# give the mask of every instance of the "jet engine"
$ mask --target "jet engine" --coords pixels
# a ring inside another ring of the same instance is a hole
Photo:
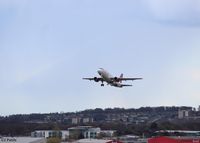
[[[99,82],[99,79],[96,77],[94,77],[94,81],[97,82]]]
[[[114,81],[117,82],[119,81],[118,77],[114,77]]]

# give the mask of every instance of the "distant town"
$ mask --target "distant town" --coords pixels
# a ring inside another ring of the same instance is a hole
[[[136,137],[141,139],[150,138],[153,136],[164,133],[161,131],[168,131],[168,135],[173,131],[177,133],[178,130],[180,135],[186,132],[183,131],[190,131],[192,133],[198,133],[194,135],[200,136],[200,132],[192,132],[195,131],[200,131],[200,107],[197,108],[185,106],[173,106],[169,107],[163,106],[158,107],[142,107],[137,109],[111,108],[102,109],[100,108],[84,110],[84,111],[66,113],[62,112],[63,113],[27,114],[20,114],[0,117],[0,133],[1,137],[12,137],[17,136],[46,138],[58,136],[62,137],[62,140],[69,141],[88,138],[97,139],[107,138],[108,139],[114,139],[116,140],[120,138],[128,135],[132,137]]]

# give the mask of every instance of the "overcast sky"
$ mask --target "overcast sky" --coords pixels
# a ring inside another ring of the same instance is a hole
[[[102,0],[22,0],[18,1],[12,0],[0,0],[0,97],[1,101],[0,108],[0,115],[6,115],[24,113],[39,113],[79,111],[87,109],[116,107],[125,108],[138,108],[142,106],[181,106],[183,105],[197,107],[200,103],[200,0],[194,0]],[[134,86],[121,89],[109,86],[101,87],[99,83],[82,80],[82,77],[93,77],[99,75],[95,72],[101,67],[107,69],[111,74],[119,76],[122,72],[127,77],[142,77],[143,80],[125,83],[130,84]]]

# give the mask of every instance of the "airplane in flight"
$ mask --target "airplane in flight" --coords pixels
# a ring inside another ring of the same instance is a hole
[[[113,76],[108,72],[104,69],[103,68],[99,68],[99,70],[97,71],[100,76],[101,77],[85,78],[82,79],[86,80],[91,80],[89,81],[94,80],[95,82],[99,82],[99,81],[101,82],[101,86],[104,86],[104,82],[105,82],[109,85],[116,87],[121,88],[125,86],[133,86],[129,84],[122,84],[122,81],[133,80],[140,80],[143,78],[124,78],[122,73],[119,77],[114,76],[116,77]]]

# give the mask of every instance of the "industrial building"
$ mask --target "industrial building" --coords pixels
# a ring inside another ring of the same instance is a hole
[[[200,137],[200,131],[196,131],[182,130],[158,130],[160,131],[156,131],[155,134],[157,136],[180,136],[178,137],[182,136],[187,137],[187,136],[192,137]]]
[[[102,130],[98,127],[86,126],[78,126],[76,127],[68,128],[69,134],[69,138],[76,138],[74,139],[83,138],[90,138],[94,139],[98,137],[100,135],[106,137],[113,137],[115,132],[117,131],[113,130]]]
[[[31,132],[31,137],[38,137],[43,138],[58,137],[62,137],[60,138],[64,140],[69,137],[69,131],[65,130],[58,131],[56,130],[36,130],[38,131]]]
[[[195,131],[179,130],[161,130],[156,132],[155,132],[156,137],[151,137],[153,138],[148,139],[148,143],[200,143],[200,131]]]
[[[167,137],[161,136],[163,137],[156,137],[148,139],[148,143],[200,143],[200,138],[190,137]]]
[[[101,131],[101,130],[100,128],[96,128],[89,126],[78,126],[76,127],[68,128],[69,134],[69,138],[96,138]]]
[[[99,128],[90,128],[84,132],[84,138],[93,138],[93,139],[97,137],[97,136],[101,131],[101,129]]]

